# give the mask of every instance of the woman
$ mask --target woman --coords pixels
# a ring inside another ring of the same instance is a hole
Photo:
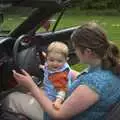
[[[104,120],[106,114],[109,110],[112,105],[120,98],[120,93],[119,62],[119,51],[116,45],[107,40],[106,34],[104,32],[96,23],[88,23],[81,26],[75,30],[71,36],[72,42],[74,47],[76,51],[76,53],[80,60],[80,63],[88,64],[88,69],[83,73],[79,75],[69,88],[68,94],[69,96],[68,97],[61,106],[59,110],[54,109],[52,105],[52,101],[49,100],[45,95],[43,90],[38,88],[36,84],[33,81],[31,77],[26,71],[22,70],[23,74],[20,74],[13,70],[13,74],[17,82],[28,89],[39,103],[44,110],[54,119],[59,120],[59,119],[84,120]]]

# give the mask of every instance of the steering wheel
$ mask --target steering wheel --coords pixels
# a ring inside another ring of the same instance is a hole
[[[17,72],[20,72],[20,69],[23,69],[27,71],[31,76],[36,76],[32,78],[34,79],[33,80],[37,83],[36,84],[40,85],[38,84],[42,83],[43,79],[43,72],[40,68],[39,70],[39,64],[41,64],[41,62],[43,59],[44,58],[40,58],[40,52],[43,52],[41,51],[37,51],[36,46],[34,43],[32,46],[31,41],[32,40],[29,40],[31,36],[25,35],[23,35],[19,37],[15,42],[13,48],[13,56],[14,60],[15,68]]]

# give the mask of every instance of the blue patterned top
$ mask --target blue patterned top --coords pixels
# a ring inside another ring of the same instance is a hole
[[[99,101],[85,111],[77,115],[70,120],[102,120],[106,119],[104,118],[106,113],[110,108],[119,98],[120,101],[120,77],[119,77],[115,75],[110,71],[108,70],[104,70],[99,67],[94,67],[96,68],[89,68],[87,72],[87,73],[82,74],[78,76],[78,79],[74,81],[72,85],[70,86],[69,91],[70,95],[73,91],[74,89],[80,85],[86,85],[94,91],[99,94],[100,98]]]
[[[46,65],[44,71],[44,79],[43,83],[45,94],[47,95],[50,100],[54,101],[56,98],[57,92],[52,83],[48,78],[49,75],[55,73],[65,71],[67,68],[69,70],[68,74],[67,78],[68,76],[68,87],[70,83],[71,85],[72,77],[70,70],[71,70],[71,69],[69,65],[67,64],[69,63],[66,63],[59,69],[55,71],[52,71],[48,70],[47,63],[44,65]]]

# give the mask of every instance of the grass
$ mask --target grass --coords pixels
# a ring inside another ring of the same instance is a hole
[[[74,64],[76,65],[72,65],[71,68],[76,70],[79,71],[80,71],[87,67],[86,65],[82,64]],[[114,42],[119,48],[120,50],[120,40],[114,40]]]
[[[83,15],[75,16],[73,15],[63,16],[63,18],[60,22],[58,26],[58,29],[64,28],[66,27],[67,29],[67,27],[80,25],[86,22],[90,21],[94,21],[101,25],[107,32],[108,36],[110,40],[119,40],[120,38],[120,33],[119,35],[120,29],[120,16],[99,16],[95,15],[97,16],[87,15],[88,16],[81,14]]]
[[[81,10],[77,8],[75,9],[71,9],[65,12],[57,27],[57,31],[59,29],[66,28],[74,26],[77,26],[82,24],[88,21],[94,21],[98,23],[105,28],[106,32],[107,30],[108,38],[111,40],[119,40],[120,38],[120,33],[119,35],[120,29],[120,13],[119,15],[116,11],[111,12],[112,15],[110,17],[110,10],[108,10],[109,14],[105,15],[101,13],[103,12],[97,11],[95,15],[95,10],[93,11],[79,11]],[[20,9],[16,8],[18,9],[14,8],[16,9],[11,9],[11,11],[6,11],[9,13],[5,14],[5,19],[3,24],[2,27],[6,29],[13,29],[25,19],[28,14],[30,14],[29,9],[27,9],[23,11],[23,10],[19,8]],[[54,16],[53,17],[52,19],[57,19],[58,14]],[[52,24],[51,29],[53,26]],[[12,16],[9,15],[12,14]],[[115,14],[117,13],[117,15]]]
[[[73,11],[68,11],[67,14],[65,14],[59,24],[58,29],[65,28],[72,26],[75,26],[80,25],[86,22],[90,21],[94,21],[101,25],[106,31],[107,35],[108,35],[108,39],[115,42],[118,46],[120,49],[120,21],[119,23],[120,19],[120,14],[118,15],[110,16],[109,14],[107,15],[101,15],[103,14],[99,15],[83,14],[83,12],[80,12],[80,11],[76,13],[74,9]],[[86,66],[87,65],[76,64],[72,66],[70,66],[74,69],[78,71],[79,71],[83,70]]]
[[[88,66],[84,65],[85,64],[74,64],[76,65],[72,65],[71,68],[79,72],[80,71],[81,71]]]
[[[108,39],[114,41],[119,47],[120,49],[120,14],[116,13],[116,11],[115,11],[110,15],[110,11],[108,9],[107,13],[109,13],[109,14],[106,15],[102,14],[102,11],[91,11],[93,12],[89,11],[80,11],[80,9],[76,8],[78,9],[72,9],[68,11],[67,10],[59,23],[57,27],[57,31],[59,29],[67,28],[68,27],[77,26],[89,21],[94,21],[98,23],[104,28],[105,28],[106,31],[108,36]],[[10,17],[9,14],[8,13],[6,17],[5,15],[5,19],[4,24],[3,24],[6,29],[8,28],[10,29],[14,29],[17,25],[17,23],[19,23],[25,19],[26,19],[25,15],[28,13],[23,12],[19,12],[17,9],[16,14],[11,15]],[[76,64],[77,65],[73,65],[72,68],[78,70],[76,71],[80,71],[87,66],[84,65]],[[51,19],[57,19],[57,15],[56,15]],[[14,10],[10,10],[13,11],[14,13]],[[9,17],[9,19],[8,20],[8,15]],[[51,29],[53,26],[52,24]],[[7,19],[7,23],[6,21]],[[92,14],[89,14],[90,13]]]

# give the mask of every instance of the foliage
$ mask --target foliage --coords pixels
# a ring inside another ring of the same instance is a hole
[[[77,6],[80,6],[81,9],[106,9],[111,8],[109,9],[113,8],[112,9],[114,8],[118,10],[119,12],[120,10],[120,0],[73,0],[72,3],[73,4]]]

